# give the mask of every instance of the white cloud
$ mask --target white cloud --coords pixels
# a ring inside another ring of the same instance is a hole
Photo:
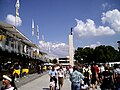
[[[101,45],[101,43],[99,42],[94,43],[96,44],[87,45],[89,46],[84,46],[84,48],[87,47],[93,48],[96,49],[94,48]]]
[[[102,19],[102,22],[103,24],[108,23],[111,27],[111,29],[112,27],[115,31],[120,32],[120,11],[116,9],[115,9],[111,11],[107,11],[106,13],[103,13],[103,15],[101,19]]]
[[[64,43],[57,43],[47,42],[39,41],[39,45],[42,51],[47,52],[47,53],[49,56],[60,57],[64,57],[68,56],[68,49],[69,49],[68,45],[67,45]]]
[[[106,2],[107,3],[103,3],[102,6],[103,10],[107,9],[108,7],[108,9],[112,6]]]
[[[93,20],[89,19],[86,20],[86,22],[84,22],[81,20],[75,19],[77,23],[77,24],[74,28],[74,32],[77,37],[80,38],[78,37],[89,36],[94,36],[109,35],[113,35],[118,32],[120,32],[120,11],[116,9],[113,10],[105,12],[107,13],[102,13],[102,17],[101,18],[103,25],[108,25],[110,26],[102,26],[102,25],[100,26],[96,26],[95,22]],[[107,3],[102,5],[104,6],[104,7],[108,5]]]
[[[93,20],[89,19],[88,18],[86,23],[85,23],[81,20],[75,19],[77,23],[78,24],[74,27],[74,31],[75,33],[74,34],[78,36],[76,37],[89,36],[96,36],[107,35],[111,35],[115,34],[115,31],[109,27],[107,26],[108,27],[100,26],[96,27],[96,26]]]
[[[9,14],[7,15],[6,20],[5,20],[7,23],[14,25],[14,26],[21,26],[22,22],[21,18],[20,17],[17,18],[17,23],[15,19],[15,16],[13,16],[12,14]],[[15,22],[16,22],[16,23]]]

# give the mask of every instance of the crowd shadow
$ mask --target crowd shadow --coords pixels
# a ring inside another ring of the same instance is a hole
[[[48,88],[43,88],[43,90],[51,90]]]

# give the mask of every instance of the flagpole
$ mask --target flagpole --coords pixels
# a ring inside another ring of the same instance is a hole
[[[38,41],[39,39],[39,26],[37,24],[37,36],[36,34]]]
[[[42,35],[42,41],[44,44],[44,35]]]
[[[20,0],[17,0],[15,6],[16,10],[15,21],[15,27],[17,27],[17,18],[19,17],[19,13],[18,10],[20,6],[19,1]],[[14,52],[16,48],[16,42],[18,41],[15,41],[14,42]],[[15,40],[16,40],[17,36],[16,38],[16,32],[15,34]],[[18,19],[18,21],[19,21],[19,20]],[[17,31],[17,28],[16,29]]]
[[[19,18],[18,18],[19,17],[19,12],[18,11],[20,6],[19,0],[16,1],[16,4],[15,7],[16,7],[15,27],[17,25],[17,22],[19,22]],[[17,19],[18,19],[18,20]]]
[[[34,20],[32,18],[32,42],[33,42],[34,30]]]

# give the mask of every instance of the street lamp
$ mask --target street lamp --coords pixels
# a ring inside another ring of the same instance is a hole
[[[83,63],[83,58],[81,58],[81,63]]]
[[[120,41],[117,41],[118,45],[119,53],[120,51]]]

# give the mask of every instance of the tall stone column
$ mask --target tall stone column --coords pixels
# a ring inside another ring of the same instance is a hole
[[[73,40],[72,28],[71,27],[71,32],[69,36],[69,55],[70,65],[73,66],[74,66],[74,53]]]

